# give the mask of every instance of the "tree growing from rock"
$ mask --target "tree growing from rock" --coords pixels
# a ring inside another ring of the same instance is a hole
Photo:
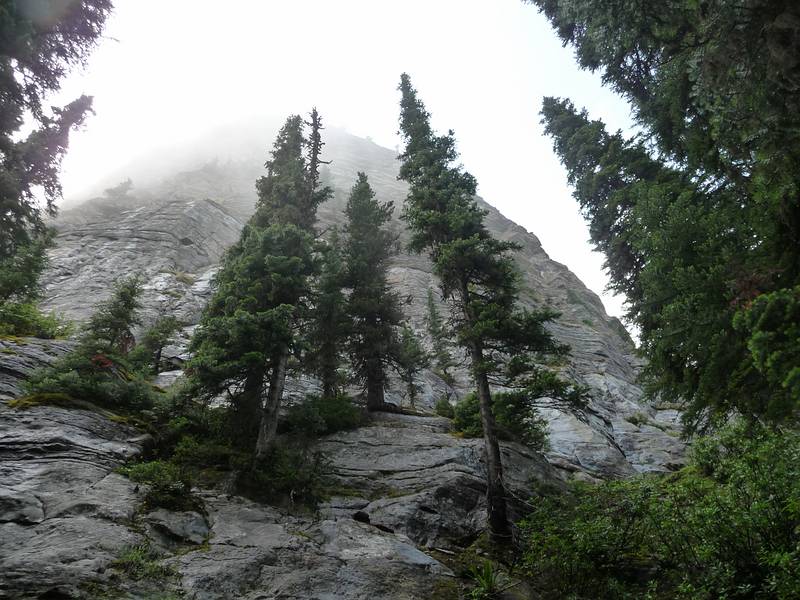
[[[406,395],[411,406],[414,407],[419,391],[419,387],[415,380],[418,374],[430,364],[430,357],[423,347],[419,339],[412,328],[407,324],[402,325],[397,343],[396,357],[397,369],[406,388]]]
[[[312,311],[309,338],[309,350],[306,357],[310,370],[321,379],[323,398],[333,398],[338,392],[341,381],[340,368],[347,336],[349,321],[347,317],[346,302],[343,290],[345,272],[342,254],[343,250],[338,230],[334,228],[323,250],[321,273],[315,291],[314,306]]]
[[[318,169],[321,162],[321,120],[315,108],[311,114],[309,137],[304,136],[304,121],[298,116],[289,117],[277,136],[270,160],[266,162],[267,174],[256,182],[258,197],[256,212],[245,227],[239,241],[228,251],[215,281],[216,290],[205,311],[191,346],[195,354],[189,366],[194,379],[207,397],[226,391],[230,394],[233,407],[233,430],[237,439],[247,443],[255,442],[255,456],[260,459],[270,450],[275,441],[278,411],[282,398],[290,354],[298,349],[297,331],[306,315],[311,289],[311,278],[318,269],[314,251],[316,207],[330,195],[330,189],[319,187]]]
[[[519,309],[517,305],[517,272],[510,252],[518,248],[515,244],[494,239],[484,225],[485,211],[478,206],[476,198],[476,180],[455,163],[458,156],[452,131],[444,135],[436,135],[430,126],[429,115],[405,73],[400,81],[401,101],[400,130],[406,144],[401,157],[400,177],[410,185],[403,215],[411,231],[410,250],[428,252],[445,297],[452,303],[454,328],[459,344],[467,350],[478,398],[487,460],[487,509],[490,534],[494,541],[507,541],[510,537],[501,457],[492,405],[490,378],[511,385],[534,383],[542,369],[536,365],[550,355],[566,353],[566,348],[556,343],[543,326],[556,315],[549,310],[533,311]]]
[[[368,410],[387,409],[384,396],[388,368],[395,360],[393,352],[396,329],[402,318],[397,295],[392,291],[387,279],[388,262],[397,251],[397,235],[387,227],[393,211],[393,202],[378,202],[364,172],[359,174],[352,189],[345,210],[346,215],[344,257],[347,286],[350,290],[347,306],[349,320],[348,350],[355,380],[365,386]]]
[[[428,288],[426,302],[427,311],[426,318],[426,323],[432,343],[432,356],[437,374],[449,385],[454,384],[454,378],[450,370],[455,366],[455,361],[451,352],[449,336],[444,323],[437,307],[433,289]]]

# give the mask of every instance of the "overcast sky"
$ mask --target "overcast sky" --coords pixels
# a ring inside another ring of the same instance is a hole
[[[85,69],[69,77],[58,100],[69,100],[82,93],[95,96],[95,114],[73,138],[62,169],[66,200],[80,199],[94,184],[155,147],[185,143],[227,122],[267,115],[279,118],[317,106],[328,125],[339,126],[393,149],[397,145],[399,73],[408,71],[438,130],[454,129],[465,167],[478,178],[480,194],[503,213],[538,236],[549,255],[568,267],[602,298],[610,315],[621,315],[621,301],[603,292],[607,280],[601,269],[602,257],[589,247],[587,229],[568,188],[565,174],[540,126],[538,112],[544,95],[567,96],[613,128],[630,128],[629,108],[622,100],[601,86],[599,75],[578,71],[571,50],[563,48],[546,21],[533,7],[516,0],[225,0],[115,0],[116,8],[106,28],[105,37]]]

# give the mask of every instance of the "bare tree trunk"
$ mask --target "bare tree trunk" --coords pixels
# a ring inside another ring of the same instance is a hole
[[[269,388],[266,400],[262,410],[258,438],[256,444],[256,459],[262,458],[272,447],[276,438],[278,414],[285,384],[286,373],[289,351],[285,347],[275,358],[270,378]]]
[[[480,413],[484,437],[487,469],[487,511],[490,539],[497,543],[507,543],[511,537],[511,530],[508,522],[501,456],[492,406],[491,394],[487,375],[483,367],[484,356],[480,342],[474,340],[469,346],[472,369],[479,401]],[[468,287],[463,283],[461,291],[462,306],[468,325],[473,324],[469,301]]]
[[[384,379],[379,371],[382,368],[380,364],[367,375],[367,409],[370,411],[379,411],[385,409],[384,390]]]

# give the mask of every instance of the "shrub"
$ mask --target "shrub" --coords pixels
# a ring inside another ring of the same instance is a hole
[[[72,332],[73,328],[71,323],[52,313],[46,314],[41,311],[36,303],[32,301],[26,302],[8,302],[0,303],[0,336],[28,336],[49,339],[68,337]]]
[[[448,418],[453,419],[455,415],[454,409],[448,398],[442,397],[436,401],[434,409],[435,413],[440,416]]]
[[[251,461],[247,468],[241,470],[238,483],[241,490],[259,499],[271,501],[286,500],[291,505],[299,504],[313,506],[323,499],[329,482],[326,474],[329,466],[322,454],[304,447],[279,447],[275,446],[262,460]]]
[[[308,395],[305,401],[294,405],[289,408],[282,427],[288,432],[302,435],[309,438],[358,427],[362,421],[362,411],[354,405],[349,397],[343,394],[339,394],[333,397],[325,398],[313,395]]]
[[[112,562],[111,566],[125,573],[130,579],[137,580],[145,579],[159,581],[172,577],[175,573],[171,567],[161,564],[159,554],[146,543],[126,548],[116,560]]]
[[[143,410],[151,407],[159,393],[151,384],[130,374],[124,361],[116,357],[100,353],[94,354],[86,348],[78,348],[57,360],[53,365],[34,373],[26,384],[26,390],[30,393],[56,393],[65,394],[79,400],[85,400],[106,408],[117,409]]]
[[[757,597],[800,598],[800,436],[795,433],[781,433],[737,425],[696,443],[691,466],[669,476],[646,476],[594,486],[577,485],[572,495],[553,496],[538,500],[530,516],[522,523],[526,571],[546,593],[545,597],[561,597],[568,592],[579,598],[620,598],[648,596],[655,598],[748,598]]]
[[[134,482],[145,484],[150,487],[145,496],[145,503],[150,507],[158,506],[170,509],[177,510],[192,508],[195,504],[194,499],[190,496],[191,482],[186,472],[177,465],[171,462],[160,460],[131,464],[120,469],[121,473],[128,476]]]
[[[495,568],[491,562],[484,560],[480,566],[472,565],[469,570],[469,576],[473,579],[475,586],[471,591],[470,598],[474,600],[491,600],[498,597],[501,592],[501,579],[500,574]]]
[[[546,424],[538,415],[524,393],[507,392],[493,394],[493,410],[498,430],[498,434],[501,439],[517,441],[536,449],[542,449],[546,443]],[[476,394],[472,393],[457,403],[454,409],[453,426],[466,437],[482,437],[483,433],[480,411],[479,402]]]

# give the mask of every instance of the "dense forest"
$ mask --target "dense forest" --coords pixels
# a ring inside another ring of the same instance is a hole
[[[457,367],[468,371],[473,394],[437,401],[436,410],[459,436],[483,438],[486,475],[486,535],[460,561],[453,598],[800,598],[800,193],[800,7],[787,0],[631,2],[587,0],[531,0],[574,53],[580,68],[599,72],[605,84],[631,104],[636,134],[615,133],[567,98],[543,98],[540,114],[610,278],[610,287],[626,299],[627,321],[639,333],[644,385],[651,403],[679,407],[690,454],[689,465],[668,474],[645,474],[603,482],[574,482],[565,490],[532,490],[522,519],[512,518],[500,441],[515,440],[535,451],[546,445],[547,429],[536,410],[543,398],[579,415],[590,391],[569,378],[570,349],[551,335],[559,314],[546,304],[531,308],[520,301],[519,246],[492,236],[476,196],[477,180],[460,165],[453,132],[438,133],[408,73],[399,79],[400,178],[409,188],[403,207],[379,198],[364,171],[351,184],[342,227],[319,229],[316,210],[335,193],[324,180],[325,129],[318,109],[287,117],[265,159],[254,212],[220,263],[178,383],[166,390],[154,385],[164,350],[185,324],[170,314],[142,323],[142,280],[122,277],[86,323],[74,324],[39,309],[42,273],[55,237],[48,224],[61,194],[59,168],[71,132],[90,114],[92,99],[84,96],[63,107],[44,108],[70,69],[83,63],[99,39],[112,7],[107,0],[82,0],[46,26],[12,0],[0,6],[0,336],[70,339],[69,352],[31,377],[16,407],[48,404],[109,410],[152,434],[155,444],[146,458],[123,466],[124,475],[145,487],[147,506],[188,510],[201,504],[195,489],[222,484],[260,502],[309,512],[330,490],[325,456],[316,451],[315,441],[333,432],[357,428],[377,412],[423,413],[415,406],[418,373],[427,368],[449,384]],[[391,223],[396,210],[406,230],[409,251],[429,258],[439,286],[425,297],[428,348],[404,312],[407,303],[388,283],[390,262],[400,249],[400,233]],[[321,391],[295,403],[286,400],[287,377],[314,377]],[[384,398],[391,376],[403,382],[408,403],[400,407]]]

